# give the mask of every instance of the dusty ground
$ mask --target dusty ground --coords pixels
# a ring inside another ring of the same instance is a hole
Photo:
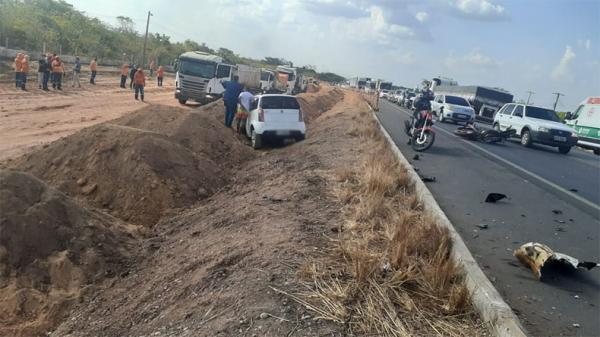
[[[0,83],[0,160],[21,155],[33,147],[50,142],[73,133],[82,128],[105,121],[114,119],[145,106],[158,104],[170,106],[180,106],[174,96],[174,78],[166,77],[162,88],[157,87],[154,80],[147,80],[145,103],[134,101],[132,90],[119,88],[120,77],[116,76],[113,71],[105,70],[97,76],[97,85],[93,86],[88,83],[89,79],[85,73],[81,77],[82,88],[72,88],[69,82],[64,83],[63,91],[55,91],[45,92],[37,88],[37,79],[32,78],[28,83],[28,91],[24,92],[16,89],[12,83]]]
[[[94,212],[112,214],[117,222],[142,224],[148,228],[128,252],[119,270],[90,280],[86,291],[76,293],[61,309],[70,311],[65,316],[59,315],[36,331],[40,336],[51,330],[53,336],[352,336],[347,326],[322,319],[283,293],[296,293],[302,291],[299,275],[309,258],[328,248],[345,221],[342,203],[335,194],[337,172],[367,158],[369,150],[355,131],[369,113],[366,103],[355,93],[324,87],[320,92],[300,96],[301,105],[311,121],[306,140],[283,147],[248,152],[245,139],[236,137],[220,123],[223,113],[221,104],[197,109],[175,109],[164,106],[146,108],[113,121],[88,128],[15,160],[3,163],[5,167],[27,171],[40,178],[53,194],[56,188],[66,194],[64,203],[78,203]],[[46,316],[20,310],[23,325],[4,330],[15,336],[32,336],[31,330],[26,330],[32,319],[41,320]],[[143,103],[131,102],[129,95],[107,87],[115,99],[141,108]],[[50,116],[63,116],[65,123],[73,120],[58,107]],[[22,146],[13,148],[13,155],[23,152],[32,142],[23,141]],[[80,128],[97,121],[73,122]],[[175,105],[170,89],[164,99]],[[38,198],[32,198],[30,208],[39,206]],[[14,110],[26,120],[27,110]],[[72,258],[77,267],[85,259]],[[0,318],[0,332],[8,324]],[[5,256],[0,246],[0,268]],[[55,254],[65,247],[58,247],[48,254]],[[99,113],[106,109],[90,105]],[[123,110],[114,114],[118,117],[128,112]],[[67,219],[57,218],[59,225]],[[20,124],[16,116],[12,123]],[[60,124],[54,130],[60,134]],[[75,250],[74,257],[82,255]]]

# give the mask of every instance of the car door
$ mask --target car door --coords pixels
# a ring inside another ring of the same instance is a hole
[[[514,109],[514,104],[507,104],[499,113],[498,118],[498,122],[501,130],[503,131],[507,129],[510,124],[510,119],[509,119]]]
[[[512,129],[516,130],[518,135],[520,135],[521,130],[522,130],[526,123],[525,124],[524,111],[524,106],[522,105],[517,105],[514,109],[511,116],[509,117],[510,123],[509,123],[512,128]]]
[[[258,119],[258,112],[257,110],[259,101],[259,97],[254,97],[256,98],[253,98],[250,104],[250,110],[248,118],[246,120],[246,129],[245,127],[247,137],[251,138],[251,126],[253,121],[257,121]]]

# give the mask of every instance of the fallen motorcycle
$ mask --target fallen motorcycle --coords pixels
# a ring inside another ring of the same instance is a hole
[[[413,119],[405,121],[405,132],[410,138],[409,143],[412,147],[414,151],[420,152],[429,149],[433,144],[435,140],[435,133],[432,127],[433,125],[432,114],[430,110],[424,110],[419,112],[419,118],[415,123]]]
[[[493,129],[487,129],[483,130],[478,128],[474,123],[470,123],[465,126],[457,128],[454,132],[454,134],[462,138],[475,141],[481,141],[485,143],[496,143],[501,142],[515,135],[516,130],[509,128],[504,131],[500,131]]]

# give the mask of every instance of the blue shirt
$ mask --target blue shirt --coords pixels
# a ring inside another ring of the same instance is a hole
[[[241,84],[237,82],[233,81],[226,81],[222,83],[222,84],[225,89],[225,91],[223,97],[224,101],[228,102],[229,103],[237,103],[238,97],[243,90],[243,88]]]

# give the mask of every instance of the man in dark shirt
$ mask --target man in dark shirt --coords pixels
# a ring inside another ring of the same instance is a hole
[[[237,108],[238,98],[240,94],[243,90],[243,86],[239,82],[239,76],[234,76],[232,81],[225,81],[221,83],[225,89],[223,96],[224,103],[226,112],[225,113],[225,123],[226,127],[231,128],[235,115]]]

